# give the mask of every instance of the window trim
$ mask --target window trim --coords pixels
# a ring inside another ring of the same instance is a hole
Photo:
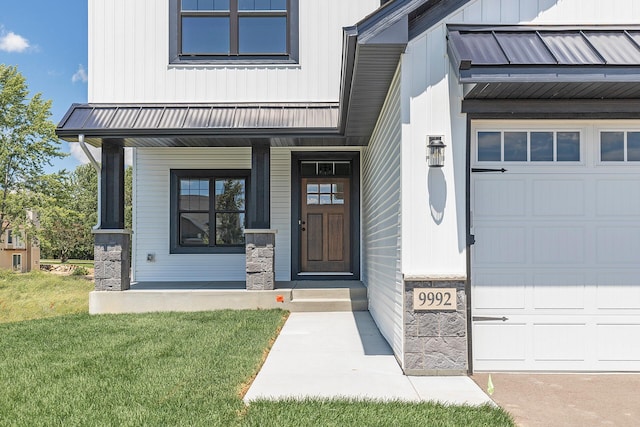
[[[236,169],[232,170],[220,169],[170,169],[170,254],[243,254],[246,250],[244,244],[240,245],[216,246],[217,245],[203,246],[181,246],[179,235],[180,230],[179,225],[180,221],[179,198],[179,187],[180,179],[185,178],[204,178],[208,179],[229,178],[245,178],[245,228],[248,217],[248,205],[250,186],[250,169]],[[210,194],[213,191],[215,201],[215,185],[210,188]],[[213,213],[215,219],[215,212],[210,209],[209,212],[210,218]],[[215,235],[212,240],[215,241]]]
[[[299,0],[287,0],[287,8],[286,12],[276,11],[272,12],[256,11],[249,11],[237,12],[237,0],[231,0],[229,12],[212,11],[200,12],[187,11],[186,16],[230,16],[230,32],[236,36],[230,38],[230,54],[213,54],[209,55],[203,54],[181,54],[182,38],[182,19],[181,0],[169,0],[169,63],[173,65],[180,64],[188,65],[193,64],[227,65],[236,64],[297,64],[299,57]],[[266,55],[256,54],[243,54],[237,53],[239,38],[238,28],[240,16],[285,16],[287,20],[287,38],[286,45],[287,53]],[[232,52],[235,46],[236,53]],[[231,6],[235,4],[236,10]]]

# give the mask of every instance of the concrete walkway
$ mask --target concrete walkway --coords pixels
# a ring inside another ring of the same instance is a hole
[[[404,376],[389,346],[380,333],[368,312],[331,312],[327,313],[292,313],[276,341],[263,367],[244,398],[246,402],[261,399],[305,398],[309,397],[332,398],[338,397],[364,399],[416,401],[437,401],[442,403],[479,405],[494,402],[467,376],[453,377],[412,377]]]

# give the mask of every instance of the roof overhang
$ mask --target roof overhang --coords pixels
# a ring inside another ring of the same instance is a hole
[[[101,144],[103,139],[122,139],[127,147],[163,146],[249,146],[258,142],[278,146],[321,145],[362,145],[363,141],[358,138],[347,138],[340,134],[338,127],[338,103],[312,104],[73,104],[56,129],[58,135],[68,141],[77,141],[79,135],[84,135],[86,142],[97,146]]]
[[[494,26],[448,25],[448,53],[459,80],[464,86],[465,99],[631,99],[640,98],[640,26]]]

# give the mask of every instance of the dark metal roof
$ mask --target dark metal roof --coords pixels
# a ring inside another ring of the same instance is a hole
[[[480,26],[448,25],[448,46],[450,57],[462,83],[511,82],[640,82],[640,26],[584,27],[552,26]]]
[[[56,129],[58,135],[70,141],[77,140],[78,134],[83,134],[89,141],[93,137],[128,138],[131,146],[169,136],[194,139],[212,139],[233,136],[238,138],[259,136],[270,137],[296,137],[338,136],[338,118],[339,108],[336,103],[321,104],[73,104]],[[211,143],[202,140],[200,145]]]

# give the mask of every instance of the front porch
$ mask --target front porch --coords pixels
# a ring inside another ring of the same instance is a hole
[[[245,281],[169,282],[133,282],[129,290],[119,292],[105,291],[92,291],[89,300],[89,313],[96,314],[137,313],[171,311],[181,312],[232,309],[271,309],[278,308],[294,312],[315,312],[364,311],[368,310],[367,290],[361,281],[290,281],[276,282],[274,290],[247,290]]]

